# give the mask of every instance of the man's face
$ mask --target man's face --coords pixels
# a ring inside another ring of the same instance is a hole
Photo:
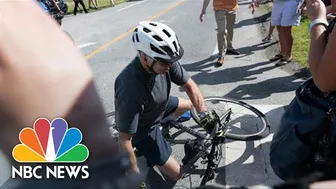
[[[152,67],[152,70],[153,69],[155,73],[160,74],[164,74],[169,71],[169,70],[172,65],[171,63],[160,61],[155,60],[152,58],[146,55],[145,54],[146,58],[144,58],[145,61],[148,67]],[[152,66],[154,64],[153,68]]]
[[[172,65],[171,63],[168,63],[160,61],[156,61],[153,68],[154,71],[159,74],[164,74],[169,71],[169,70]]]

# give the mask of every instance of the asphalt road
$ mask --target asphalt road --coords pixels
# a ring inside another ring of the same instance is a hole
[[[180,62],[199,86],[205,96],[224,96],[234,98],[252,104],[263,112],[269,118],[272,127],[270,136],[260,141],[250,142],[239,142],[229,141],[223,147],[226,156],[220,165],[215,178],[210,184],[222,186],[242,185],[259,188],[269,186],[280,181],[271,170],[268,160],[269,143],[284,110],[283,106],[287,105],[294,96],[294,91],[302,81],[294,77],[290,74],[268,61],[267,48],[271,48],[277,43],[261,44],[260,24],[248,8],[249,1],[240,1],[240,7],[237,13],[236,27],[234,35],[233,46],[243,54],[239,55],[226,55],[224,66],[218,67],[214,66],[217,51],[216,36],[216,25],[211,3],[203,22],[198,21],[203,0],[138,0],[122,4],[115,7],[88,14],[80,14],[65,18],[62,28],[68,32],[86,57],[92,69],[95,78],[95,82],[105,108],[107,112],[114,112],[114,81],[119,72],[134,58],[135,54],[131,42],[131,31],[141,20],[155,20],[171,26],[177,34],[185,50],[185,55]],[[150,168],[148,178],[151,188],[191,188],[199,185],[200,181],[199,175],[193,174],[172,186],[162,181],[162,177]],[[174,154],[179,161],[183,158],[183,145],[178,144],[173,146]],[[184,98],[188,96],[175,85],[170,93]],[[1,169],[1,177],[2,181],[6,180],[6,169]],[[178,138],[188,138],[188,134],[182,133]],[[191,121],[187,121],[187,125],[196,125]],[[6,189],[10,187],[5,184],[1,189]]]

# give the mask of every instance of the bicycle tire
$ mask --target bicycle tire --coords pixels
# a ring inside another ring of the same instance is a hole
[[[226,102],[233,103],[244,107],[256,114],[263,124],[262,129],[258,132],[251,134],[242,135],[240,134],[226,133],[226,134],[225,138],[234,140],[247,141],[258,140],[264,138],[269,135],[270,130],[270,126],[269,122],[264,114],[256,108],[249,104],[241,101],[230,98],[225,97],[221,97],[209,96],[210,97],[205,97],[205,102],[209,101]],[[191,115],[194,121],[199,125],[201,125],[200,122],[196,108],[193,106],[191,109]]]

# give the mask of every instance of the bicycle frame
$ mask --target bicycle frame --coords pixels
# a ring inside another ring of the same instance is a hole
[[[217,168],[218,164],[214,162],[217,155],[216,147],[225,141],[225,134],[222,136],[217,136],[218,133],[216,133],[216,136],[212,137],[208,134],[203,134],[194,129],[186,126],[176,121],[169,121],[168,124],[173,127],[177,129],[182,130],[196,137],[196,139],[201,141],[195,145],[197,146],[192,147],[192,151],[191,154],[185,154],[185,159],[184,157],[182,161],[185,167],[191,160],[196,160],[200,157],[207,160],[207,168],[204,173],[204,176],[201,182],[201,185],[205,185],[208,181],[214,179],[214,170]],[[229,120],[232,112],[230,107],[220,118],[217,114],[213,109],[212,112],[215,121],[218,126],[217,128],[225,132],[226,128],[226,124]],[[208,141],[212,141],[209,143],[211,147],[210,151],[208,151],[208,147],[206,143]],[[225,119],[225,123],[223,125],[220,121]],[[187,143],[184,145],[187,145],[188,141]]]
[[[209,134],[205,134],[205,135],[201,133],[196,130],[186,126],[181,123],[174,120],[169,120],[167,123],[168,125],[180,130],[182,130],[193,136],[197,137],[199,139],[205,140],[209,140],[212,138]],[[232,111],[230,107],[220,118],[217,113],[213,110],[212,109],[212,113],[215,117],[215,120],[216,124],[220,124],[218,128],[223,129],[223,125],[221,124],[221,120],[226,119],[225,122],[226,123],[227,123],[230,118]],[[226,125],[226,124],[224,124],[224,128]]]

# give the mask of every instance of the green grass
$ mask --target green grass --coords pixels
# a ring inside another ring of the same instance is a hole
[[[99,10],[101,10],[108,7],[111,7],[111,0],[98,0],[98,9],[89,9],[89,5],[88,0],[84,0],[84,3],[86,7],[89,12],[93,12]],[[74,1],[72,0],[66,0],[66,2],[68,5],[68,10],[67,14],[73,14],[74,6]],[[114,0],[114,4],[116,5],[127,1],[128,0]],[[79,3],[79,8],[83,9],[82,8],[82,7]]]
[[[299,63],[300,65],[304,67],[308,67],[308,56],[310,41],[310,36],[308,31],[309,19],[305,16],[304,16],[301,21],[300,26],[293,27],[292,31],[293,35],[293,41],[292,54],[295,62]]]

